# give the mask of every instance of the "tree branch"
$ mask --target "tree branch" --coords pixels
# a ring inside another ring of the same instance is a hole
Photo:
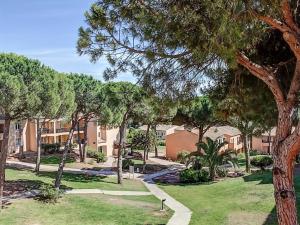
[[[300,33],[300,29],[295,22],[293,18],[292,11],[290,7],[289,1],[288,0],[284,0],[282,3],[282,11],[284,18],[284,19],[286,23],[293,31],[297,33],[298,36]]]
[[[267,85],[273,94],[277,104],[281,104],[285,103],[285,99],[283,93],[279,84],[273,72],[269,69],[263,66],[257,64],[253,62],[242,53],[240,51],[237,56],[237,62],[241,65],[245,67],[247,69],[255,76],[267,84]]]

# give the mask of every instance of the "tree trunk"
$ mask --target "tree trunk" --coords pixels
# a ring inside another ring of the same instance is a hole
[[[204,136],[203,131],[204,128],[201,126],[197,129],[199,130],[198,143],[198,144],[201,143],[203,140],[203,134]],[[200,152],[201,152],[201,147],[198,145],[197,146],[197,151]]]
[[[276,203],[276,208],[278,221],[279,225],[298,225],[297,217],[296,198],[294,186],[294,178],[293,180],[295,158],[299,150],[300,146],[288,145],[298,140],[299,143],[299,136],[297,136],[297,140],[288,139],[291,143],[285,142],[291,133],[292,127],[292,121],[289,110],[285,111],[284,107],[278,109],[279,113],[276,134],[273,144],[272,154],[273,158],[273,175],[274,195]]]
[[[86,162],[87,153],[86,150],[88,135],[87,136],[88,128],[88,120],[85,120],[84,127],[84,142],[82,147],[83,161],[84,162]]]
[[[156,123],[154,126],[153,124],[153,129],[155,137],[154,145],[155,155],[156,159],[158,156],[157,139],[156,128]]]
[[[36,119],[37,127],[37,131],[36,129],[37,135],[37,154],[36,163],[35,172],[38,174],[40,170],[41,153],[41,137],[43,126],[44,125],[40,126],[40,119],[38,119],[40,118]]]
[[[210,178],[213,182],[215,179],[216,170],[214,166],[210,166],[209,172],[210,174]]]
[[[61,184],[61,180],[65,163],[69,149],[70,149],[71,142],[75,128],[77,124],[77,117],[73,118],[72,119],[72,124],[70,129],[69,132],[68,136],[67,141],[65,144],[64,149],[57,173],[55,183],[55,188],[58,189],[59,189]]]
[[[145,137],[146,135],[146,145],[144,147],[143,163],[143,171],[142,171],[144,174],[146,166],[147,154],[149,150],[149,136],[150,126],[148,123],[146,132]]]
[[[242,134],[243,143],[244,147],[244,151],[246,164],[246,172],[248,173],[252,172],[250,170],[250,155],[248,145],[248,139],[246,134]]]
[[[4,208],[3,207],[3,197],[5,178],[5,166],[8,152],[9,138],[9,133],[11,120],[7,118],[5,120],[4,126],[3,139],[0,151],[1,155],[0,153],[0,209]]]
[[[118,184],[122,184],[123,183],[122,168],[122,152],[124,148],[125,140],[126,131],[127,119],[127,113],[126,113],[123,118],[121,125],[119,128],[119,132],[120,136],[118,152],[117,167],[117,180]]]
[[[79,150],[80,162],[84,162],[83,152],[82,149],[82,145],[79,133],[80,133],[80,125],[78,121],[77,126],[77,139]]]

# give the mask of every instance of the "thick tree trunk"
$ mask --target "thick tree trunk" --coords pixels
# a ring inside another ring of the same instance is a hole
[[[246,134],[242,134],[243,143],[244,147],[245,160],[246,166],[246,172],[248,173],[252,172],[250,170],[250,154],[248,146],[248,139]]]
[[[43,126],[44,125],[40,125],[40,120],[39,117],[36,121],[37,125],[37,131],[36,129],[37,135],[37,154],[36,163],[35,172],[38,174],[40,170],[41,156],[41,137]]]
[[[84,162],[83,152],[82,149],[82,145],[79,133],[80,133],[80,125],[78,121],[77,126],[77,139],[79,150],[80,162]]]
[[[122,153],[125,146],[124,147],[125,143],[126,128],[127,122],[127,113],[126,113],[123,118],[123,120],[120,127],[119,128],[120,139],[119,140],[118,156],[117,163],[117,180],[118,184],[122,184],[123,183],[122,166]]]
[[[156,128],[156,124],[154,125],[153,126],[153,130],[155,137],[154,147],[155,153],[155,157],[157,158],[158,157],[158,153],[157,140]]]
[[[3,197],[5,178],[5,166],[8,152],[9,138],[9,133],[11,120],[7,118],[5,120],[4,126],[3,139],[0,151],[0,209],[4,208],[3,207]]]
[[[70,149],[72,139],[75,128],[77,124],[77,118],[73,118],[72,120],[72,124],[70,129],[69,132],[68,136],[67,141],[65,144],[64,149],[57,173],[55,183],[55,188],[58,189],[59,189],[61,184],[61,180],[65,163],[69,149]]]
[[[299,150],[299,146],[289,145],[292,144],[286,141],[291,133],[292,125],[292,121],[289,110],[285,111],[284,107],[278,109],[279,113],[278,122],[276,134],[272,151],[273,159],[273,175],[274,195],[276,203],[276,208],[279,225],[298,225],[297,217],[296,196],[295,192],[293,176],[294,172],[294,165],[296,154]],[[296,140],[290,140],[292,143],[296,143]],[[298,135],[297,140],[300,139]]]
[[[88,120],[85,120],[84,127],[84,142],[82,147],[83,161],[84,162],[86,162],[87,153],[86,150],[88,135],[87,136],[88,128]]]

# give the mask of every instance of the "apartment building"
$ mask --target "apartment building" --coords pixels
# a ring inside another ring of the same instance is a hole
[[[12,122],[10,127],[9,148],[9,153],[17,153],[21,151],[37,151],[37,125],[35,120],[26,120],[20,121]],[[114,153],[114,145],[118,138],[119,134],[117,128],[102,126],[95,120],[89,122],[87,135],[88,139],[87,141],[89,146],[94,149],[104,152],[108,156],[112,156]],[[42,130],[41,141],[44,144],[49,144],[60,143],[62,147],[66,143],[71,125],[71,123],[61,119],[56,120],[50,120],[46,121],[44,125]],[[72,143],[78,143],[78,135],[82,141],[83,140],[84,134],[83,120],[79,124],[79,132],[76,127],[72,140]],[[0,116],[0,146],[3,139],[3,130],[4,120]]]
[[[156,126],[156,135],[159,140],[165,140],[167,135],[173,134],[175,131],[175,130],[179,128],[179,126],[173,125],[165,125],[161,124]],[[148,130],[147,129],[147,125],[144,125],[140,127],[138,128],[144,131]]]
[[[254,136],[252,139],[252,149],[260,152],[269,154],[271,153],[272,145],[274,138],[276,134],[276,126],[269,131],[270,132],[265,132],[260,136]]]
[[[197,150],[196,144],[198,143],[199,133],[197,129],[187,130],[180,126],[174,133],[166,136],[166,157],[175,161],[179,152],[184,151],[193,152]],[[243,147],[239,130],[233,127],[227,126],[215,126],[208,129],[204,136],[203,140],[204,142],[207,136],[213,140],[217,140],[220,143],[227,142],[227,144],[222,147],[222,150],[230,149],[234,150],[238,153],[242,151]]]

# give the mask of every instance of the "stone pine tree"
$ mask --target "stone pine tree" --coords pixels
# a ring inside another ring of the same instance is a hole
[[[43,75],[39,79],[40,88],[37,94],[38,94],[40,100],[39,104],[35,104],[35,109],[36,113],[35,113],[34,117],[36,124],[37,155],[36,160],[36,164],[35,170],[38,174],[40,169],[41,151],[41,139],[42,131],[44,127],[46,122],[52,119],[55,119],[62,116],[58,114],[61,103],[61,97],[59,88],[58,83],[61,80],[58,80],[57,72],[49,68],[45,68]]]
[[[4,116],[4,129],[3,138],[0,149],[0,194],[1,208],[2,206],[2,200],[5,177],[5,165],[8,152],[10,126],[12,121],[26,119],[32,117],[35,112],[35,107],[40,101],[39,97],[37,94],[39,90],[39,85],[38,78],[43,75],[43,66],[37,61],[13,54],[6,54],[2,53],[0,56],[0,114]]]
[[[72,80],[69,75],[65,74],[62,74],[59,82],[60,86],[59,88],[63,88],[64,92],[61,92],[63,101],[59,110],[59,114],[62,114],[64,118],[66,121],[70,121],[71,124],[66,142],[64,148],[61,159],[56,176],[55,182],[54,184],[56,189],[60,189],[61,180],[68,152],[70,150],[74,131],[75,131],[78,119],[77,105],[76,104],[75,99],[74,84]]]
[[[298,1],[279,0],[243,1],[238,0],[228,1],[219,0],[215,1],[160,1],[156,0],[126,1],[112,0],[108,1],[97,1],[86,15],[87,27],[79,30],[78,50],[80,54],[88,54],[94,62],[105,54],[112,66],[104,73],[107,78],[115,77],[119,71],[132,70],[134,74],[147,81],[152,87],[160,86],[162,91],[190,91],[199,85],[206,68],[219,66],[224,67],[240,65],[246,68],[254,76],[264,82],[272,93],[278,110],[277,129],[272,152],[274,164],[273,171],[273,180],[277,215],[279,224],[298,224],[297,217],[296,198],[293,179],[294,160],[300,149],[300,123],[296,123],[295,130],[292,130],[293,113],[299,105],[298,98],[300,87],[300,63],[299,38],[300,34]],[[264,57],[254,54],[257,50]],[[272,40],[274,33],[280,34]]]
[[[250,152],[252,149],[252,137],[260,135],[275,125],[277,121],[274,121],[275,116],[271,117],[272,114],[277,114],[275,102],[273,101],[271,92],[267,88],[265,84],[254,77],[249,75],[247,71],[241,67],[237,68],[239,69],[226,71],[222,70],[218,70],[214,71],[211,77],[214,81],[214,85],[205,90],[210,96],[211,99],[218,104],[217,117],[235,127],[238,128],[241,133],[246,162],[246,172],[250,173]]]
[[[217,124],[217,120],[215,116],[215,108],[211,100],[206,96],[203,96],[199,97],[194,97],[196,98],[181,103],[179,107],[176,115],[173,120],[173,124],[174,123],[181,125],[185,125],[191,129],[195,128],[198,129],[199,135],[198,139],[198,143],[199,143],[203,141],[203,137],[207,130],[212,126],[216,124]],[[200,151],[200,147],[198,144],[198,151]]]
[[[85,162],[86,158],[87,134],[88,124],[91,120],[91,119],[96,117],[97,112],[102,110],[98,108],[104,103],[104,100],[99,99],[100,95],[104,91],[101,91],[101,82],[96,80],[90,76],[85,75],[81,74],[72,74],[71,78],[72,78],[74,83],[75,99],[77,106],[78,111],[80,114],[79,120],[77,124],[78,138],[77,142],[78,142],[80,157],[80,162]],[[83,132],[84,136],[82,141],[79,134],[79,130],[80,126],[79,121],[83,121]],[[102,99],[104,98],[102,95]]]
[[[105,95],[109,104],[108,105],[111,111],[113,116],[112,120],[111,125],[118,126],[119,128],[118,155],[117,166],[117,175],[118,183],[121,184],[123,180],[122,175],[122,155],[126,147],[126,142],[125,138],[129,119],[131,119],[138,113],[142,110],[141,106],[143,106],[143,102],[146,96],[143,90],[138,86],[128,82],[110,82],[105,85]]]

